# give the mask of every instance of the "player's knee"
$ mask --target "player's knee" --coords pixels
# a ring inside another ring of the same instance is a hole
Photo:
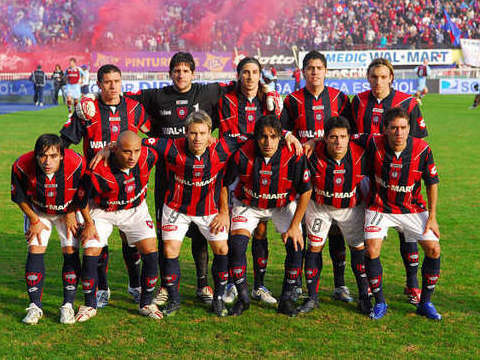
[[[215,255],[227,255],[228,253],[228,246],[227,241],[211,241],[210,243],[212,250]]]
[[[28,249],[28,252],[32,254],[43,254],[46,252],[46,248],[48,247],[35,245],[30,245]]]
[[[381,240],[375,239],[373,240],[371,239],[366,241],[366,256],[371,259],[372,259],[376,258],[380,256],[381,246]]]
[[[64,246],[66,247],[62,247],[62,253],[65,254],[71,254],[75,253],[78,249],[76,247],[70,246]]]
[[[89,256],[100,256],[101,252],[102,252],[102,248],[98,247],[89,247],[84,250],[84,255]]]
[[[441,251],[440,245],[438,241],[422,241],[421,244],[426,256],[435,259],[440,257]]]
[[[324,246],[322,245],[320,246],[311,246],[309,247],[309,251],[313,253],[318,253],[322,251]]]
[[[163,250],[165,258],[172,259],[176,258],[179,256],[181,244],[181,241],[169,240],[165,241],[164,240],[163,249]]]

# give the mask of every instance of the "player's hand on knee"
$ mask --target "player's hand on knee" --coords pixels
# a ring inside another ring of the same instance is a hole
[[[49,229],[44,223],[39,220],[41,219],[37,219],[36,221],[30,223],[29,229],[25,235],[29,246],[35,238],[38,240],[38,246],[42,246],[41,236],[41,232],[44,230],[48,231]]]
[[[77,221],[76,216],[74,211],[70,212],[69,212],[64,215],[64,219],[66,230],[68,236],[73,235],[74,237],[77,233],[79,229],[79,224]]]
[[[94,223],[86,223],[84,227],[80,238],[82,246],[85,246],[86,242],[90,240],[97,240],[99,243],[99,239],[100,239],[95,226]]]
[[[230,223],[230,221],[228,213],[218,213],[216,217],[212,220],[209,226],[210,228],[210,232],[216,235],[220,232],[224,231],[228,232]]]
[[[285,245],[287,243],[288,237],[292,239],[295,251],[302,250],[303,250],[304,246],[304,243],[302,233],[298,227],[299,226],[291,226],[286,232],[282,234],[282,239]]]
[[[440,238],[440,235],[439,226],[435,216],[433,216],[429,215],[429,218],[428,218],[425,226],[424,235],[430,230],[439,238]]]

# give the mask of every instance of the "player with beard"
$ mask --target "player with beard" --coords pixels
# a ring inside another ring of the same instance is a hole
[[[351,119],[351,110],[349,98],[342,92],[334,88],[324,85],[327,71],[327,61],[324,55],[316,51],[311,51],[303,58],[303,74],[306,83],[305,87],[290,94],[285,99],[281,119],[285,129],[291,130],[296,137],[303,143],[309,140],[322,137],[324,133],[324,124],[330,117],[342,116]],[[349,302],[353,301],[344,279],[346,250],[342,233],[334,221],[330,228],[328,245],[333,267],[334,279],[334,290],[332,295],[334,299]],[[319,267],[322,259],[319,255]]]
[[[370,84],[371,90],[365,91],[356,95],[352,100],[353,133],[359,133],[378,134],[382,132],[383,124],[383,117],[385,112],[394,107],[399,107],[405,110],[409,117],[409,127],[411,136],[417,138],[425,138],[428,134],[426,126],[416,99],[410,95],[393,89],[392,85],[394,78],[394,72],[393,67],[387,59],[379,58],[372,61],[367,70],[367,78]],[[399,231],[400,245],[400,251],[406,271],[406,286],[404,291],[408,298],[409,302],[415,305],[419,304],[421,292],[418,283],[417,275],[419,260],[418,247],[416,242],[406,242],[403,234]]]
[[[229,244],[230,256],[230,274],[238,291],[238,299],[230,311],[231,315],[240,315],[249,308],[250,302],[246,277],[247,260],[246,255],[248,240],[260,221],[272,219],[286,246],[285,272],[282,292],[277,311],[292,317],[298,314],[294,304],[296,280],[301,274],[303,242],[301,222],[311,194],[310,174],[305,156],[298,156],[282,142],[282,128],[279,119],[273,115],[265,115],[256,121],[254,132],[255,139],[248,140],[231,158],[226,173],[224,184],[224,191],[238,178],[234,193]],[[299,194],[298,205],[296,198]]]

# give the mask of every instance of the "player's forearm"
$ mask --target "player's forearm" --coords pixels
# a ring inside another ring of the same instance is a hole
[[[19,207],[23,212],[30,220],[30,224],[31,222],[32,224],[38,222],[39,218],[38,214],[37,214],[27,202],[22,202],[17,204]]]
[[[438,184],[434,184],[432,185],[427,185],[426,189],[428,202],[428,210],[431,217],[437,216],[436,215],[437,204],[438,196]]]
[[[312,190],[309,190],[309,191],[302,193],[299,198],[297,202],[297,207],[293,218],[291,222],[291,227],[298,226],[299,226],[304,216],[308,203],[310,200],[312,192]]]
[[[227,214],[229,213],[228,198],[229,194],[228,187],[224,186],[221,188],[221,192],[219,198],[219,213],[223,214]]]
[[[80,212],[84,220],[86,226],[87,225],[92,225],[94,224],[93,220],[90,215],[90,210],[88,204],[82,209],[80,209]]]

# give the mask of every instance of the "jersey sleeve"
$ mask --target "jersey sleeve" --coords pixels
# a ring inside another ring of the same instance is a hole
[[[295,189],[298,194],[302,194],[312,189],[311,180],[311,175],[306,158],[303,154],[296,162],[295,177]]]
[[[164,159],[166,156],[168,142],[173,140],[166,138],[153,138],[149,137],[151,138],[143,138],[142,141],[142,145],[154,150],[156,153],[157,157]]]
[[[17,162],[15,162],[12,167],[11,174],[11,200],[18,204],[27,201],[26,189],[27,189],[26,179],[24,175],[17,166]]]
[[[143,90],[139,90],[138,92],[130,92],[124,93],[124,96],[128,97],[137,101],[142,104],[145,110],[150,114],[154,114],[158,108],[162,100],[166,95],[163,89],[147,89]]]
[[[93,197],[92,193],[94,192],[94,188],[92,180],[93,173],[89,170],[86,170],[80,181],[79,187],[75,195],[73,202],[74,207],[79,209],[83,209],[87,206],[89,198]]]
[[[73,143],[74,144],[78,144],[82,141],[85,130],[85,125],[78,116],[74,113],[67,121],[64,125],[60,131],[60,135],[66,147]]]
[[[228,187],[229,186],[234,182],[238,175],[239,163],[240,155],[241,155],[240,151],[237,151],[229,158],[224,177],[223,181],[223,185]]]
[[[438,171],[434,162],[433,154],[430,148],[431,147],[427,147],[426,152],[424,166],[422,170],[422,177],[426,185],[432,185],[438,183],[439,183]]]
[[[339,95],[338,102],[338,106],[339,114],[349,120],[350,124],[353,122],[352,113],[352,108],[350,100],[347,95],[342,92]]]
[[[360,102],[357,94],[353,99],[350,106],[351,110],[351,116],[346,118],[348,118],[350,122],[352,135],[353,134],[358,133],[358,127],[357,122],[359,121],[358,116]]]
[[[221,161],[227,161],[229,157],[243,145],[248,138],[243,135],[235,137],[226,136],[221,138],[219,142],[217,143],[216,148],[218,154]]]
[[[291,109],[291,105],[292,97],[288,95],[285,99],[284,102],[282,112],[281,111],[280,119],[283,129],[287,130],[292,131],[294,127],[294,119],[292,119]]]
[[[428,136],[428,131],[417,101],[415,98],[412,98],[408,108],[408,111],[410,115],[410,136],[418,138],[423,138]]]

